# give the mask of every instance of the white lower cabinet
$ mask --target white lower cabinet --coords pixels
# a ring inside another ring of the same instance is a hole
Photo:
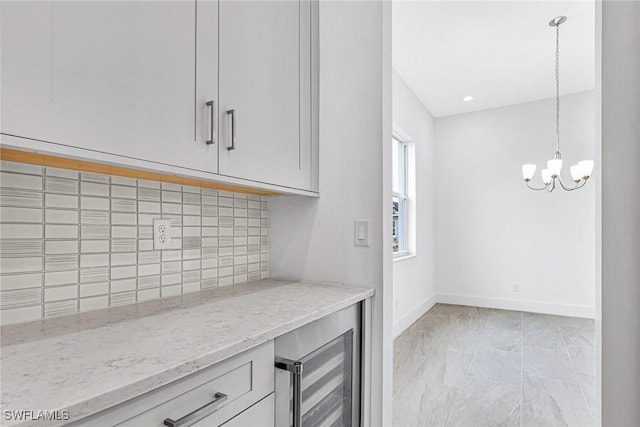
[[[273,426],[274,420],[273,394],[274,388],[274,342],[267,343],[169,384],[72,424],[78,426],[125,426],[129,427],[148,426],[208,426]]]
[[[223,427],[275,427],[274,414],[275,399],[273,393],[232,419],[225,423]],[[194,425],[203,427],[209,425],[204,422]]]

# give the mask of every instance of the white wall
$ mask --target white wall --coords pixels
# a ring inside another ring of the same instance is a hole
[[[640,192],[637,187],[640,182],[640,2],[613,2],[605,1],[602,6],[602,238],[602,426],[640,426],[640,217]]]
[[[521,177],[521,164],[534,162],[539,168],[532,184],[540,186],[539,171],[555,151],[555,128],[554,99],[548,99],[519,105],[444,118],[436,120],[436,279],[440,301],[588,317],[594,317],[595,286],[595,182],[589,182],[585,188],[571,193],[557,190],[550,194],[528,190]],[[561,97],[561,148],[564,158],[563,176],[570,180],[567,167],[583,159],[593,159],[595,154],[594,93],[589,92]],[[512,292],[515,283],[519,285],[520,293]]]
[[[393,120],[394,130],[400,130],[404,136],[410,138],[409,147],[410,157],[415,161],[410,166],[410,174],[415,178],[409,180],[409,192],[410,208],[409,233],[412,237],[409,242],[410,249],[415,256],[396,261],[393,265],[394,321],[394,336],[398,335],[419,318],[435,304],[436,289],[435,285],[434,246],[435,241],[434,176],[434,120],[430,113],[399,75],[393,71]]]
[[[320,199],[289,196],[277,197],[270,200],[270,259],[271,277],[337,283],[376,289],[373,311],[372,370],[372,416],[366,425],[390,425],[392,378],[391,296],[390,283],[385,283],[385,259],[390,264],[390,238],[382,233],[391,226],[390,185],[384,187],[383,183],[390,180],[390,170],[384,167],[383,159],[390,164],[391,144],[382,145],[391,138],[390,100],[385,92],[391,87],[389,42],[390,34],[389,8],[381,2],[320,2],[320,117],[319,135],[320,143]],[[354,247],[354,219],[370,219],[370,247]]]

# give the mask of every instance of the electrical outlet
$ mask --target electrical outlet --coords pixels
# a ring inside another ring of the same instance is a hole
[[[171,244],[171,224],[170,219],[154,219],[153,222],[154,249],[155,250],[169,249]]]
[[[519,284],[514,284],[513,288],[513,292],[518,292],[520,291],[520,287]]]

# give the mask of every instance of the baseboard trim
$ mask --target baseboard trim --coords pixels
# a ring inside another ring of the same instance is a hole
[[[393,332],[394,339],[398,336],[408,328],[428,311],[438,302],[437,295],[433,295],[433,296],[425,300],[419,304],[411,310],[400,319],[394,323]]]
[[[439,303],[462,305],[518,311],[576,317],[586,318],[595,319],[595,307],[588,306],[556,304],[535,301],[523,300],[517,300],[505,298],[471,296],[452,294],[438,294],[435,301]]]

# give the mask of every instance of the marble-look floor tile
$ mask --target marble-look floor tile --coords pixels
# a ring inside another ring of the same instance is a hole
[[[534,328],[541,327],[559,327],[560,323],[559,322],[558,316],[544,314],[534,313],[523,313],[523,322],[524,326],[528,325]]]
[[[420,345],[414,338],[411,333],[411,329],[408,329],[394,339],[393,344],[394,362],[397,354],[401,354],[409,351],[412,347]]]
[[[428,314],[432,315],[452,317],[457,317],[464,308],[464,306],[438,303],[430,310]]]
[[[522,325],[523,316],[522,312],[511,311],[501,310],[492,310],[492,311],[487,323],[487,327],[501,328],[506,329],[521,331]]]
[[[491,313],[491,309],[475,307],[465,306],[460,308],[458,317],[455,319],[454,323],[456,324],[478,332],[484,331]]]
[[[415,323],[410,329],[412,331],[418,331],[422,333],[424,338],[434,338],[442,335],[452,324],[452,322],[458,315],[439,315],[429,312]]]
[[[434,340],[434,345],[445,350],[463,353],[473,353],[484,340],[484,336],[479,332],[460,325],[453,326],[450,326],[443,335]]]
[[[576,346],[569,346],[568,349],[569,355],[573,364],[575,371],[579,374],[593,375],[595,371],[595,353],[594,349],[590,347]]]
[[[431,381],[419,379],[412,379],[393,400],[393,427],[411,427],[444,426],[452,408],[453,398],[455,390],[438,385]]]
[[[414,353],[405,353],[395,356],[394,354],[393,368],[393,394],[396,395],[407,383],[410,379],[415,378],[415,373],[419,367],[424,366],[426,359],[425,357]]]
[[[507,329],[496,327],[488,327],[483,330],[483,340],[482,344],[485,346],[504,351],[520,351],[522,344],[522,333],[520,330],[512,329]]]
[[[595,425],[594,421],[591,417],[579,386],[562,381],[537,377],[523,376],[523,393],[522,426],[576,426],[583,427]]]
[[[445,385],[449,387],[459,387],[464,381],[473,358],[473,353],[464,353],[442,350],[434,350],[430,356],[426,357],[424,362],[414,373],[415,378],[432,381],[436,384]]]
[[[521,352],[503,351],[482,346],[476,351],[468,373],[470,377],[510,384],[520,387],[521,381]]]
[[[564,348],[564,344],[563,337],[560,331],[559,324],[556,316],[525,313],[523,320],[523,344],[550,349],[560,349]]]
[[[394,341],[394,378],[393,425],[413,427],[424,426],[473,426],[510,425],[530,427],[553,425],[589,425],[593,423],[595,396],[593,350],[590,346],[593,340],[594,321],[584,319],[442,304],[438,304]],[[523,373],[527,374],[526,397],[524,393]]]
[[[566,350],[565,349],[557,350],[551,350],[538,347],[523,345],[523,362],[522,366],[524,375],[560,380],[573,383],[577,383],[577,378]]]
[[[394,340],[394,358],[405,353],[412,353],[426,355],[430,347],[432,347],[432,343],[431,336],[423,331],[410,329],[403,333]]]
[[[595,326],[595,322],[594,319],[581,318],[564,316],[553,316],[557,322],[560,327],[577,328],[590,330],[594,330]]]
[[[595,414],[596,406],[596,393],[595,376],[593,375],[578,374],[579,383],[587,404],[591,412],[592,418]]]
[[[595,337],[595,333],[593,328],[583,328],[565,327],[561,327],[561,332],[565,341],[566,345],[571,346],[577,345],[578,346],[583,346],[594,347]]]
[[[446,425],[459,427],[476,426],[520,426],[520,386],[471,378],[466,381],[458,390]]]

